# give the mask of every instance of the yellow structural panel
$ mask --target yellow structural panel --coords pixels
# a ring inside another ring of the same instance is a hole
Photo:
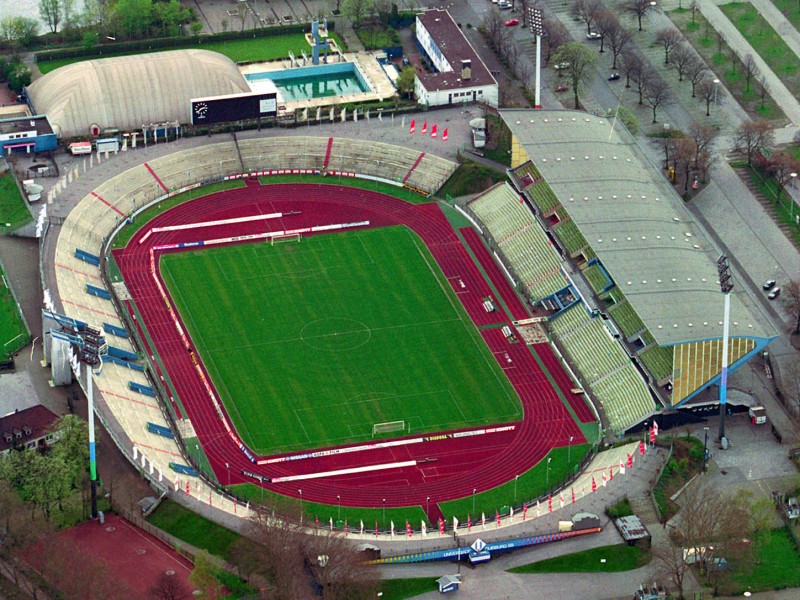
[[[517,137],[512,135],[511,150],[511,167],[515,168],[529,161],[530,159],[524,148],[520,143]]]
[[[722,368],[722,340],[712,340],[710,341],[688,343],[675,346],[672,403],[676,405],[720,373]],[[743,338],[730,338],[729,343],[729,366],[754,349],[756,344],[754,340]]]

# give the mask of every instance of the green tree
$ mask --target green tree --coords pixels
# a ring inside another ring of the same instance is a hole
[[[5,17],[0,22],[0,40],[5,45],[11,48],[12,52],[15,57],[19,56],[20,49],[29,45],[38,31],[38,21],[28,17]]]
[[[366,16],[367,16],[372,12],[373,6],[373,0],[343,0],[341,10],[343,14],[352,20],[354,26],[359,26]]]
[[[82,46],[87,49],[91,49],[97,46],[99,39],[99,33],[95,31],[85,31],[82,38]]]
[[[210,593],[212,597],[217,598],[222,587],[218,579],[219,567],[207,550],[202,550],[195,555],[194,563],[194,567],[189,577],[189,581],[198,589],[202,590],[206,593]]]
[[[193,36],[198,37],[200,33],[204,27],[203,23],[199,20],[194,20],[190,25],[190,30]]]
[[[53,34],[57,33],[59,25],[63,19],[62,0],[39,0],[39,14],[41,18],[47,25]]]
[[[152,25],[153,19],[153,4],[152,0],[118,0],[114,10],[124,33],[129,37],[139,37],[146,33]]]
[[[57,420],[50,429],[56,440],[52,445],[49,458],[61,460],[69,476],[71,489],[77,489],[89,465],[88,428],[88,423],[76,415],[65,415]]]
[[[13,64],[8,76],[8,82],[9,86],[14,92],[19,93],[22,91],[23,87],[29,85],[31,82],[31,71],[28,66],[20,62],[17,62]]]
[[[178,36],[180,33],[180,27],[182,23],[186,23],[191,19],[192,13],[183,7],[178,0],[171,0],[168,2],[160,2],[153,5],[155,18],[158,22],[163,35],[168,36]]]
[[[580,105],[579,96],[580,89],[582,85],[588,85],[591,81],[595,74],[598,59],[596,53],[579,42],[571,42],[561,46],[555,54],[552,60],[557,64],[567,63],[569,66],[562,70],[568,77],[574,96],[574,108],[578,109]]]
[[[410,98],[414,96],[415,84],[416,68],[410,65],[403,68],[396,82],[398,92],[403,96]]]

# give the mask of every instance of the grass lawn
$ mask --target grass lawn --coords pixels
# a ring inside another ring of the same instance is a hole
[[[746,589],[754,592],[766,590],[800,587],[800,553],[785,528],[773,530],[766,535],[762,532],[757,533],[753,542],[757,545],[758,556],[760,560],[748,573],[740,573],[735,576],[735,584],[738,589],[732,593],[740,596]]]
[[[259,177],[260,183],[264,185],[284,183],[325,184],[373,191],[397,198],[413,204],[420,204],[433,201],[433,199],[408,189],[377,181],[355,178],[328,176],[290,174],[286,175],[265,176]]]
[[[140,213],[135,217],[135,222],[124,227],[115,238],[113,244],[113,249],[124,248],[137,231],[143,227],[151,220],[157,216],[185,202],[214,193],[231,189],[241,188],[245,186],[245,182],[241,180],[231,180],[211,184],[190,190],[186,192],[173,196],[166,200],[153,205]]]
[[[10,291],[6,286],[6,280],[5,273],[0,265],[0,272],[4,276],[0,280],[0,360],[6,360],[29,342],[30,337],[21,316],[20,310]]]
[[[241,438],[255,453],[268,454],[372,439],[372,424],[403,420],[414,434],[506,422],[522,418],[520,400],[426,248],[416,235],[402,226],[309,237],[272,246],[264,243],[162,255],[161,273]]]
[[[0,177],[0,233],[6,233],[15,230],[33,219],[10,173],[7,172]]]
[[[787,45],[782,38],[760,14],[753,5],[746,3],[721,4],[719,9],[724,12],[755,50],[791,92],[796,96],[800,90],[800,60]]]
[[[692,11],[684,9],[665,12],[673,22],[713,71],[724,83],[727,90],[731,92],[739,104],[753,117],[760,117],[781,122],[786,121],[786,116],[768,94],[765,100],[763,108],[760,97],[757,93],[757,85],[751,82],[750,91],[745,91],[744,70],[740,60],[724,41],[720,45],[714,29],[708,21],[696,10],[692,23]],[[719,7],[724,10],[725,6]]]
[[[239,534],[222,527],[196,514],[169,500],[165,500],[148,519],[151,524],[184,541],[200,549],[204,549],[211,553],[226,559],[230,547],[240,538]]]
[[[302,33],[275,36],[225,41],[211,41],[205,42],[193,43],[187,38],[186,45],[179,48],[158,48],[150,51],[154,52],[194,48],[215,51],[228,57],[233,61],[238,63],[249,62],[262,62],[280,59],[288,59],[290,51],[299,57],[303,49],[310,55],[310,48]],[[43,74],[72,63],[114,56],[130,56],[149,52],[140,51],[109,54],[105,54],[94,56],[87,56],[39,62],[37,66]],[[344,47],[340,38],[332,31],[330,37],[335,40],[339,47]]]
[[[448,195],[454,198],[471,194],[476,194],[487,189],[496,183],[506,179],[506,173],[493,169],[471,161],[464,161],[455,171],[445,183],[438,193],[439,197],[445,197]]]
[[[420,595],[424,593],[433,591],[437,589],[436,578],[408,578],[404,579],[388,579],[381,582],[380,590],[383,594],[380,600],[402,600]]]
[[[649,552],[623,544],[619,544],[611,546],[596,548],[540,561],[508,570],[514,573],[573,573],[578,572],[601,573],[626,571],[642,567],[650,562],[652,556]]]
[[[490,526],[494,521],[496,510],[502,515],[509,515],[509,507],[513,505],[518,508],[522,502],[544,495],[548,489],[565,480],[580,463],[590,448],[589,444],[572,446],[569,450],[566,446],[552,449],[548,455],[551,460],[548,470],[547,459],[543,460],[534,467],[513,480],[487,491],[460,499],[441,503],[440,508],[447,517],[453,515],[457,516],[462,524],[466,526],[468,514],[472,519],[474,524],[479,522],[484,513]],[[567,506],[571,501],[571,493],[565,492],[565,502]],[[535,508],[529,508],[528,518],[535,517]],[[559,497],[554,497],[554,508],[559,508]],[[541,507],[542,514],[548,511],[546,501]]]

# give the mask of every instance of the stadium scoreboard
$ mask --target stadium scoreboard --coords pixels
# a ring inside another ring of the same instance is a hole
[[[273,117],[277,115],[277,94],[273,92],[256,92],[231,95],[191,99],[191,121],[193,125],[211,124],[245,120],[250,120],[268,117]]]

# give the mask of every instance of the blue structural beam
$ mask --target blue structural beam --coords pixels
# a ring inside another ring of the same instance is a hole
[[[573,531],[558,532],[536,536],[489,543],[482,546],[480,551],[476,551],[473,547],[469,546],[383,558],[368,562],[371,564],[387,564],[408,563],[432,561],[447,561],[460,560],[473,554],[480,554],[485,551],[493,555],[499,553],[507,552],[535,545],[558,541],[592,533],[597,533],[601,531],[601,526]]]
[[[171,462],[169,464],[170,469],[178,473],[190,476],[197,477],[198,475],[197,471],[193,468],[189,466],[177,463]]]
[[[129,333],[123,328],[109,323],[103,322],[103,328],[105,332],[125,339],[129,338]]]
[[[99,257],[95,255],[89,253],[78,248],[76,248],[75,253],[75,257],[83,261],[95,266],[99,266]]]
[[[86,291],[90,294],[107,300],[111,300],[111,296],[108,291],[104,289],[90,284],[86,284]]]
[[[110,356],[121,359],[121,360],[134,361],[138,360],[138,357],[135,353],[115,347],[109,345],[107,354]]]
[[[126,367],[132,370],[143,372],[145,368],[138,364],[127,361],[110,355],[103,356],[103,363],[111,363]]]
[[[132,381],[128,381],[128,386],[130,390],[152,397],[157,397],[152,387],[141,384]]]
[[[159,425],[148,421],[146,425],[149,432],[170,439],[174,439],[174,434],[168,427]]]

